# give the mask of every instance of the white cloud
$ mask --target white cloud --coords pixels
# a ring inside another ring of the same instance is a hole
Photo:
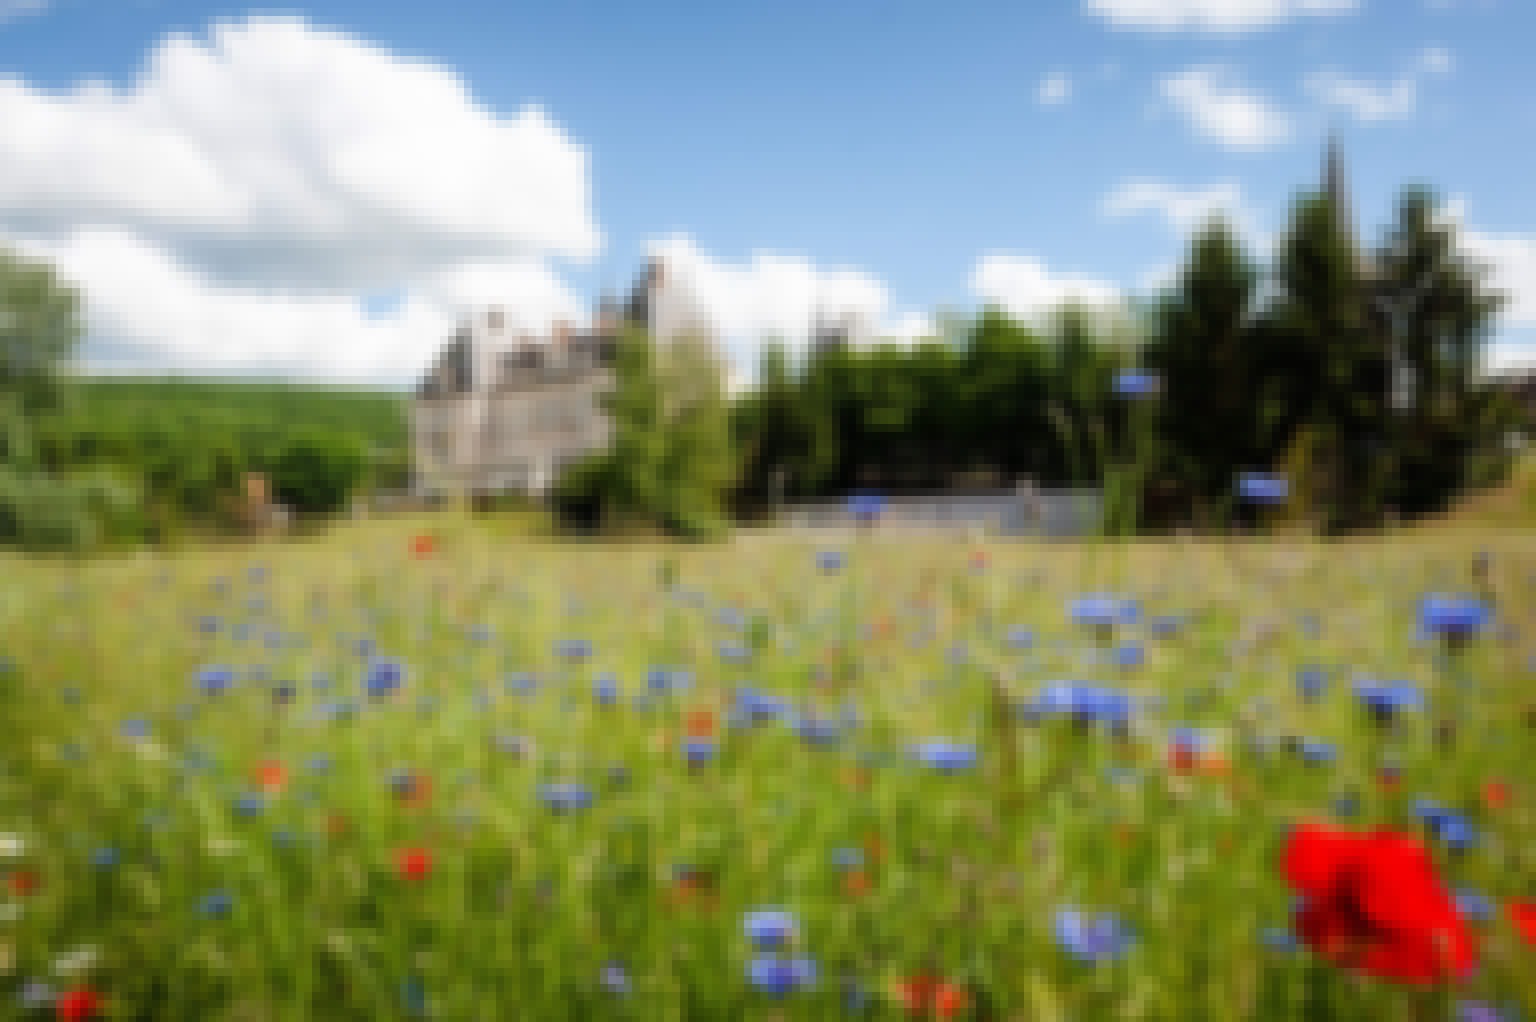
[[[0,84],[0,235],[34,252],[50,252],[87,291],[91,350],[128,352],[145,367],[251,366],[327,376],[350,373],[409,376],[423,368],[466,303],[498,301],[536,320],[572,303],[549,263],[590,258],[602,244],[590,207],[586,153],[539,109],[503,116],[478,105],[454,73],[288,17],[216,25],[205,40],[173,35],[158,44],[140,78],[126,90],[89,82],[52,94],[13,77]],[[369,319],[358,312],[359,295],[378,290],[403,290],[406,300],[392,317]]]
[[[1092,306],[1116,306],[1122,299],[1121,289],[1111,282],[1083,275],[1057,273],[1035,256],[994,253],[983,256],[973,269],[970,284],[973,294],[984,302],[997,305],[1011,316],[1025,320],[1034,319],[1067,301],[1073,301]]]
[[[1037,101],[1043,106],[1056,106],[1064,104],[1069,101],[1072,95],[1073,87],[1072,79],[1065,72],[1053,72],[1045,77],[1041,82],[1037,91]]]
[[[40,13],[48,6],[49,0],[0,0],[0,24],[32,14]]]
[[[692,305],[719,331],[728,355],[747,380],[755,370],[764,341],[776,336],[793,355],[806,349],[819,316],[824,323],[850,323],[853,345],[865,347],[878,342],[910,343],[932,334],[933,324],[927,317],[912,311],[893,317],[888,287],[876,277],[862,270],[821,268],[801,257],[765,252],[755,253],[747,264],[732,264],[720,261],[700,249],[693,238],[675,236],[651,242],[648,255],[665,260],[668,276],[687,292]]]
[[[1163,181],[1142,178],[1124,181],[1102,200],[1100,210],[1105,217],[1123,218],[1148,212],[1160,216],[1180,237],[1187,237],[1199,229],[1214,216],[1223,215],[1242,233],[1254,233],[1253,217],[1245,208],[1240,186],[1231,181],[1202,188],[1183,189]]]
[[[1226,147],[1241,150],[1260,150],[1272,147],[1288,140],[1292,132],[1291,118],[1264,98],[1240,85],[1231,69],[1218,66],[1204,66],[1191,68],[1163,79],[1161,89],[1164,98],[1189,121],[1199,135]]]
[[[1168,33],[1183,31],[1224,35],[1236,35],[1274,27],[1287,21],[1305,16],[1336,15],[1351,13],[1359,8],[1360,0],[1084,0],[1085,10],[1107,21],[1116,28]]]
[[[1536,235],[1494,234],[1469,230],[1462,235],[1462,242],[1470,254],[1490,266],[1490,286],[1507,294],[1509,300],[1503,311],[1502,318],[1507,324],[1522,327],[1536,327]]]
[[[1416,112],[1420,84],[1426,77],[1449,75],[1455,68],[1454,56],[1443,47],[1432,46],[1423,49],[1410,69],[1389,82],[1377,83],[1334,69],[1315,71],[1303,79],[1304,89],[1322,104],[1346,111],[1360,121],[1367,122],[1408,119]]]
[[[1417,105],[1417,78],[1405,75],[1388,84],[1375,84],[1338,71],[1327,70],[1310,73],[1304,80],[1304,88],[1322,104],[1347,111],[1358,120],[1368,122],[1406,119],[1415,112]]]

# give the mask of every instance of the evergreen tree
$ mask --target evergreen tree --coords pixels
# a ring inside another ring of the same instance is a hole
[[[1313,461],[1318,477],[1306,482],[1326,509],[1325,528],[1334,531],[1366,525],[1380,514],[1390,473],[1388,450],[1389,362],[1385,332],[1372,312],[1367,278],[1359,254],[1330,197],[1316,194],[1298,201],[1280,250],[1274,275],[1279,291],[1265,326],[1272,356],[1265,368],[1274,384],[1274,396],[1295,424],[1283,434],[1293,438],[1305,427],[1315,439]]]
[[[1260,422],[1266,411],[1258,397],[1261,378],[1250,323],[1257,292],[1258,273],[1227,221],[1215,218],[1195,236],[1175,285],[1160,299],[1151,314],[1151,334],[1144,358],[1147,367],[1161,376],[1162,392],[1159,406],[1161,463],[1176,485],[1184,506],[1169,508],[1189,513],[1198,504],[1207,510],[1228,500],[1235,473],[1246,467],[1258,467]]]
[[[1478,458],[1499,455],[1508,412],[1491,388],[1478,379],[1487,343],[1502,298],[1485,289],[1486,269],[1474,264],[1458,247],[1455,227],[1444,219],[1434,194],[1424,188],[1409,188],[1400,197],[1396,219],[1374,260],[1380,285],[1376,296],[1400,364],[1400,405],[1394,418],[1390,501],[1409,515],[1441,509],[1449,497],[1472,481]]]

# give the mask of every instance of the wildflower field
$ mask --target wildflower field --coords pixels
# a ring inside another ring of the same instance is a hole
[[[478,533],[369,522],[315,541],[74,561],[5,557],[0,581],[0,1018],[193,1020],[340,1019],[1536,1019],[1536,643],[1536,538],[1518,534],[1066,545],[862,535],[819,540],[771,536],[716,547],[550,546]]]

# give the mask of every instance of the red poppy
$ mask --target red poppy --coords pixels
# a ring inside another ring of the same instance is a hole
[[[1464,977],[1476,963],[1475,939],[1435,872],[1428,850],[1415,839],[1383,830],[1359,835],[1312,822],[1297,826],[1284,852],[1284,870],[1290,885],[1307,899],[1297,915],[1295,929],[1307,945],[1336,964],[1383,978],[1414,982]]]
[[[713,909],[718,904],[718,895],[714,889],[713,878],[705,874],[689,872],[679,876],[670,894],[669,899],[674,908],[692,904],[702,909]]]
[[[1193,771],[1198,760],[1198,753],[1187,744],[1175,743],[1170,746],[1168,759],[1170,769],[1178,773],[1187,773]]]
[[[853,870],[844,874],[844,887],[847,894],[854,897],[867,893],[871,886],[868,874],[861,870]]]
[[[967,1005],[968,998],[963,987],[929,976],[919,976],[897,983],[898,994],[909,1015],[916,1017],[934,1017],[942,1019],[950,1019],[959,1015]]]
[[[7,878],[7,885],[12,894],[19,896],[25,896],[31,893],[37,888],[39,881],[37,874],[27,870],[18,870],[9,874]]]
[[[429,849],[415,848],[411,848],[398,851],[396,863],[399,874],[407,880],[418,880],[423,879],[430,874],[433,864],[432,854]]]
[[[979,570],[984,569],[987,565],[988,561],[988,557],[986,553],[982,551],[976,551],[971,554],[970,561],[970,565],[972,569]]]
[[[1512,901],[1507,902],[1507,910],[1514,925],[1524,941],[1532,946],[1536,946],[1536,900]]]
[[[326,830],[329,835],[335,837],[344,834],[347,830],[349,825],[346,817],[339,814],[330,814],[326,820]]]
[[[410,546],[412,555],[417,558],[423,558],[431,556],[436,550],[436,542],[434,537],[428,534],[421,534],[412,538]]]
[[[1510,790],[1508,785],[1500,780],[1490,780],[1484,784],[1483,791],[1484,801],[1488,808],[1496,810],[1505,808],[1510,800]]]
[[[285,787],[287,780],[287,770],[280,762],[269,761],[258,765],[254,772],[254,778],[256,785],[266,792],[279,792]]]
[[[93,1017],[101,1006],[101,996],[87,988],[78,988],[61,994],[55,1002],[57,1017],[65,1022],[82,1022]]]
[[[710,738],[714,736],[716,723],[715,716],[712,711],[705,709],[696,709],[689,712],[686,717],[685,725],[687,737],[697,739]]]
[[[401,785],[397,792],[397,800],[403,805],[411,807],[423,807],[431,801],[432,783],[430,778],[424,774],[412,774],[409,783]]]

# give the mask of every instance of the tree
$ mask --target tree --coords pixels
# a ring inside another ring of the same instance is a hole
[[[1184,265],[1171,289],[1158,301],[1151,313],[1151,335],[1143,357],[1146,367],[1160,376],[1159,427],[1161,463],[1184,497],[1186,514],[1197,504],[1211,506],[1228,498],[1235,473],[1261,459],[1259,436],[1266,411],[1258,389],[1262,381],[1250,326],[1257,292],[1258,272],[1229,224],[1219,217],[1208,222],[1192,239]]]
[[[62,395],[62,370],[74,355],[83,333],[80,315],[80,296],[76,290],[60,281],[52,266],[27,260],[0,247],[0,393],[13,394],[24,414],[33,415],[56,406]]]
[[[1478,379],[1490,333],[1503,298],[1485,288],[1486,271],[1459,249],[1455,226],[1447,221],[1434,194],[1425,188],[1408,188],[1400,196],[1395,222],[1375,257],[1378,285],[1376,298],[1405,380],[1392,434],[1390,502],[1411,516],[1441,508],[1451,495],[1468,484],[1478,456],[1500,455],[1508,409],[1501,406],[1494,389]]]
[[[312,428],[298,432],[287,441],[271,468],[272,488],[279,501],[303,514],[326,514],[342,509],[366,471],[367,459],[362,444],[351,435],[331,433]],[[220,471],[216,457],[209,468],[212,473]]]
[[[1265,324],[1274,358],[1266,368],[1276,382],[1274,398],[1289,412],[1288,438],[1308,426],[1316,436],[1315,462],[1319,478],[1310,482],[1328,509],[1324,527],[1333,532],[1368,525],[1380,512],[1390,468],[1387,458],[1389,363],[1385,333],[1372,313],[1363,261],[1328,195],[1303,196],[1294,208],[1291,223],[1280,248],[1274,277],[1280,291]]]

